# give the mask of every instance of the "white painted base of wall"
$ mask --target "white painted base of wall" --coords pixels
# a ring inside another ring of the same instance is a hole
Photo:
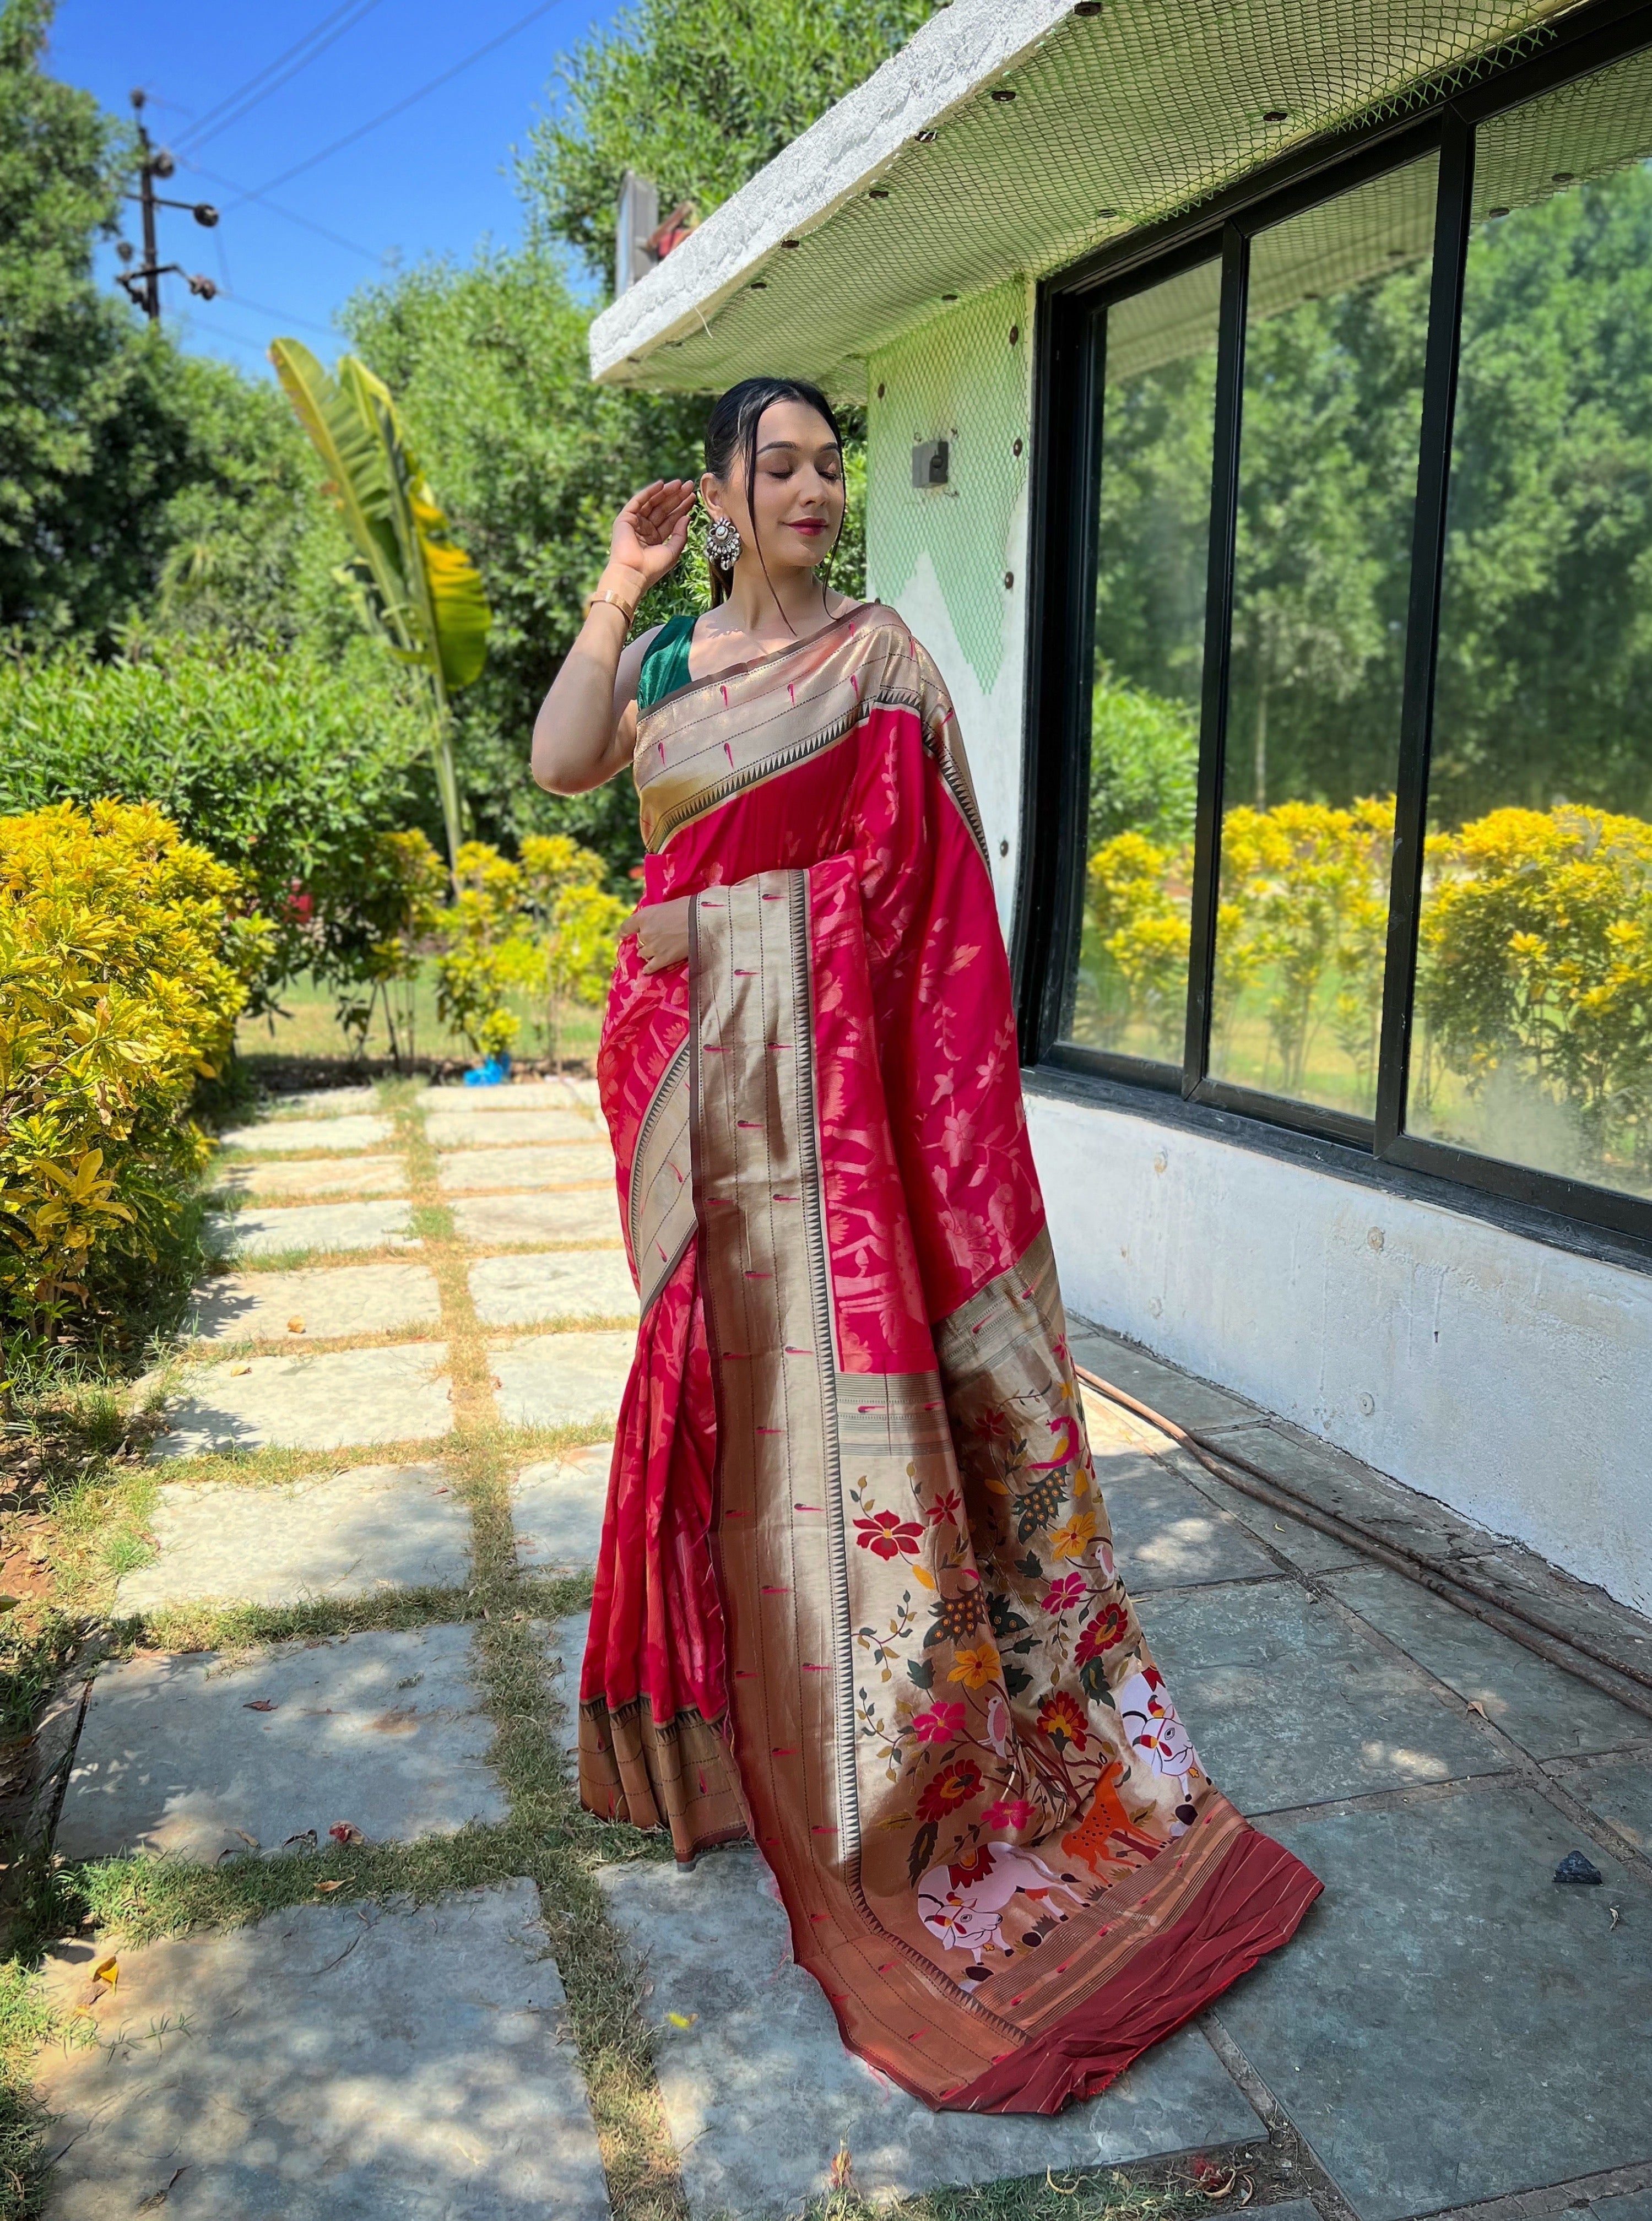
[[[1029,1096],[1029,1126],[1067,1303],[1071,1309],[1308,1430],[1641,1611],[1652,1611],[1652,1276],[1550,1248],[1476,1219],[1125,1112]]]

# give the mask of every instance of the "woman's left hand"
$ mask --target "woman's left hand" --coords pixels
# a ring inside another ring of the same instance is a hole
[[[633,911],[619,928],[619,937],[635,936],[645,974],[651,974],[686,962],[689,954],[689,922],[692,897],[685,897],[641,906]]]

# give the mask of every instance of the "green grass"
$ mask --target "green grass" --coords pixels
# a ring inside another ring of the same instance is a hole
[[[237,1031],[237,1051],[257,1070],[281,1060],[335,1062],[341,1069],[359,1060],[352,1042],[337,1023],[332,991],[304,974],[281,990],[279,1012],[270,1017],[242,1019]],[[415,987],[414,1057],[422,1064],[431,1060],[471,1064],[477,1060],[462,1038],[442,1025],[437,1015],[434,967],[427,962]],[[559,1048],[563,1064],[593,1059],[601,1027],[601,1010],[582,1007],[564,1011]],[[528,998],[510,996],[506,1004],[521,1021],[516,1054],[534,1058],[546,1054],[542,1013]],[[360,1058],[375,1065],[389,1062],[391,1047],[381,1010],[376,1009]]]
[[[1191,2182],[1173,2179],[1161,2187],[1147,2186],[1116,2170],[1066,2170],[1059,2180],[1052,2173],[968,2188],[945,2188],[896,2202],[873,2204],[860,2197],[853,2187],[853,2152],[847,2154],[850,2186],[804,2206],[802,2221],[1173,2221],[1212,2210],[1211,2193]]]

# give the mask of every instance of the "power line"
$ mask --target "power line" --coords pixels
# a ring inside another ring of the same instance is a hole
[[[231,125],[299,72],[364,17],[379,0],[341,0],[341,3],[282,53],[209,109],[182,134],[183,143],[197,147]]]
[[[310,219],[266,198],[189,158],[180,157],[187,167],[209,181],[240,196],[242,201],[257,200],[265,211],[276,216],[334,244],[382,266],[384,253],[347,238]]]
[[[502,32],[470,53],[440,75],[348,134],[267,182],[266,185],[243,196],[244,200],[261,200],[266,194],[320,164],[406,110],[521,32],[532,22],[563,3],[563,0],[541,0],[539,3]]]
[[[272,308],[230,289],[222,296],[235,305],[245,306],[253,312],[268,316],[277,322],[291,325],[318,335],[329,340],[336,341],[340,335],[333,328],[318,326],[312,322],[284,310]]]

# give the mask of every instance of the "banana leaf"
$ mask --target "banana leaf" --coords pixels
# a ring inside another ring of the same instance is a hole
[[[345,356],[335,378],[296,340],[277,339],[270,353],[282,385],[329,473],[327,491],[338,506],[358,554],[339,574],[369,628],[380,635],[397,660],[422,667],[431,683],[434,717],[433,753],[453,863],[462,835],[460,802],[449,733],[450,694],[476,679],[485,666],[491,614],[479,570],[455,541],[404,435],[389,390],[357,358]]]

